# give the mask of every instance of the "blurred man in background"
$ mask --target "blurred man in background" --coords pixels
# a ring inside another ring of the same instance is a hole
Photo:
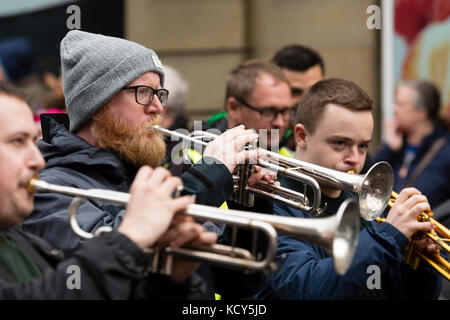
[[[275,53],[271,61],[282,69],[286,77],[290,83],[292,97],[291,106],[296,109],[304,93],[313,85],[324,78],[325,74],[325,65],[323,60],[319,53],[311,48],[301,45],[289,45],[282,48]],[[295,142],[293,136],[293,121],[291,121],[288,129],[283,136],[281,146],[286,148],[286,155],[294,156],[295,146]]]

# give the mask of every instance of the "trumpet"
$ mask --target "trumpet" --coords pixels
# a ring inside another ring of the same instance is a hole
[[[427,255],[416,249],[411,241],[410,242],[405,251],[404,259],[406,263],[410,265],[414,270],[418,268],[421,259],[428,263],[450,282],[450,263],[438,253]],[[432,217],[434,213],[430,211],[420,213],[417,217],[417,220],[421,222],[431,222],[435,231],[423,233],[416,233],[411,240],[420,240],[424,235],[429,238],[441,248],[450,254],[450,246],[445,242],[450,240],[450,231],[446,227],[435,220]],[[398,197],[397,193],[393,191],[392,193],[392,197],[389,201],[388,205],[392,207]],[[376,221],[380,223],[387,220],[384,218],[377,218]],[[443,237],[442,239],[439,235]]]
[[[242,198],[251,200],[246,202],[251,204],[252,198],[242,193],[248,192],[267,196],[314,215],[320,215],[322,209],[320,208],[321,198],[320,184],[349,191],[358,197],[361,217],[366,220],[373,220],[380,215],[387,206],[393,186],[393,169],[387,162],[379,162],[373,165],[365,175],[345,173],[281,155],[258,147],[259,154],[257,164],[262,167],[281,174],[310,186],[313,192],[311,206],[306,195],[306,186],[302,193],[277,186],[273,184],[262,183],[251,188],[244,178],[249,174],[245,171],[236,179],[240,185],[234,187],[239,193],[238,199],[241,204]],[[188,142],[204,145],[208,144],[203,139],[212,140],[218,136],[206,131],[194,131],[186,135],[154,125],[153,129],[166,135],[183,139],[183,157],[187,160],[187,154]],[[280,192],[283,196],[279,196]]]
[[[179,256],[195,261],[215,264],[221,266],[246,271],[276,272],[283,260],[278,263],[275,262],[277,247],[277,231],[299,239],[302,239],[316,243],[332,254],[335,268],[338,274],[344,274],[352,261],[359,233],[359,215],[355,201],[350,199],[344,202],[334,216],[316,219],[283,217],[236,210],[224,210],[204,205],[192,204],[183,212],[176,213],[191,216],[197,221],[210,221],[231,226],[233,228],[240,227],[249,228],[256,232],[261,230],[266,236],[268,241],[264,258],[260,260],[256,259],[256,254],[245,249],[236,247],[234,242],[229,246],[216,244],[208,247],[180,248],[165,248],[163,254],[167,257]],[[82,239],[90,239],[104,232],[111,231],[110,227],[98,228],[94,234],[82,230],[76,220],[77,209],[81,203],[90,199],[104,201],[122,205],[126,205],[130,199],[129,193],[98,189],[90,189],[86,190],[70,187],[55,185],[34,178],[29,181],[28,189],[29,193],[42,192],[54,192],[74,197],[70,205],[68,215],[69,223],[74,233]],[[159,262],[160,253],[151,248],[147,251],[153,255],[151,270],[170,274],[170,261],[162,271]]]
[[[314,201],[310,204],[309,200],[306,196],[306,192],[302,193],[270,183],[261,182],[250,187],[247,182],[253,167],[248,164],[240,164],[233,173],[234,189],[230,200],[244,205],[248,207],[252,207],[254,203],[254,195],[257,194],[268,197],[286,204],[293,207],[315,215],[319,215],[321,199],[320,187],[317,181],[299,172],[290,172],[285,174],[295,179],[301,181],[306,185],[310,185],[312,189]],[[153,129],[168,136],[182,139],[182,145],[180,149],[184,163],[191,163],[188,154],[189,142],[205,146],[209,143],[203,140],[214,140],[218,135],[205,131],[193,131],[187,135],[174,131],[169,130],[154,124]],[[258,163],[263,166],[260,162],[264,162],[264,167],[276,172],[280,168],[262,160],[258,160]]]

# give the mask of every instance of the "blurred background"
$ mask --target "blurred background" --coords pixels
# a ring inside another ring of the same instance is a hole
[[[423,78],[433,81],[442,92],[442,115],[448,116],[450,99],[450,0],[398,0],[394,1],[358,0],[110,0],[83,0],[75,1],[53,0],[17,0],[2,2],[0,10],[0,58],[10,80],[27,89],[31,105],[36,112],[58,106],[62,99],[59,84],[59,43],[70,28],[126,38],[153,49],[158,53],[163,63],[176,68],[188,82],[187,113],[190,121],[203,119],[223,109],[227,74],[241,62],[253,58],[270,59],[277,50],[286,45],[299,44],[311,47],[320,53],[326,64],[326,77],[341,77],[353,81],[365,89],[374,101],[376,126],[372,148],[376,148],[380,141],[382,122],[391,116],[394,85],[401,78]],[[377,18],[383,18],[380,27],[373,29],[368,27]],[[382,9],[378,12],[367,10],[372,5]],[[80,19],[77,27],[73,14],[78,14]],[[74,11],[72,5],[76,5],[80,12]]]

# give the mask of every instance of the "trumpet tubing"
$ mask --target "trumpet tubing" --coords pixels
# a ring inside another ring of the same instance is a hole
[[[277,250],[277,231],[290,236],[316,243],[332,254],[336,272],[340,274],[344,274],[351,262],[356,248],[359,231],[359,214],[354,199],[348,199],[341,206],[334,216],[316,219],[285,217],[264,214],[237,210],[224,210],[204,205],[192,204],[183,212],[176,213],[183,214],[193,217],[197,221],[210,221],[231,226],[250,228],[265,233],[268,240],[267,251],[263,260],[257,261],[251,253],[244,249],[230,246],[215,245],[211,247],[195,248],[166,248],[165,254],[180,256],[197,261],[212,263],[232,268],[255,271],[276,271],[278,267],[274,262]],[[53,192],[75,197],[70,206],[68,214],[69,223],[73,231],[82,239],[89,239],[102,232],[109,230],[108,227],[97,230],[96,234],[89,233],[81,229],[76,220],[76,213],[79,205],[88,199],[99,200],[124,205],[128,203],[130,199],[129,193],[98,189],[91,189],[87,190],[51,184],[41,180],[31,179],[28,188],[29,192]]]
[[[272,163],[265,161],[262,159],[258,159],[256,164],[276,172],[280,172],[294,179],[310,185],[313,192],[313,202],[309,201],[303,193],[290,190],[288,199],[277,195],[274,186],[263,185],[260,183],[250,187],[247,182],[249,175],[250,169],[248,164],[239,165],[236,170],[238,172],[234,176],[234,191],[231,200],[249,207],[253,206],[254,199],[254,195],[257,194],[265,196],[284,203],[297,209],[317,215],[316,213],[320,211],[321,196],[320,187],[316,181],[310,177],[299,172],[287,171],[283,168]],[[154,125],[153,129],[166,135],[182,139],[182,145],[181,149],[184,163],[190,163],[187,150],[190,143],[199,144],[205,146],[208,144],[203,139],[213,140],[218,136],[206,131],[194,131],[186,135]]]

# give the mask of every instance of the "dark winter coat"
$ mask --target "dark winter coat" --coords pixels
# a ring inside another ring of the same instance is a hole
[[[387,161],[392,167],[394,171],[394,190],[399,193],[404,187],[414,170],[427,153],[430,148],[435,141],[442,137],[446,137],[445,143],[417,178],[412,186],[416,188],[426,195],[432,209],[436,207],[450,198],[450,134],[443,128],[436,126],[432,134],[428,136],[424,139],[419,147],[418,151],[410,166],[406,176],[403,180],[399,176],[399,172],[402,165],[406,150],[406,143],[403,143],[403,147],[397,152],[392,151],[386,144],[374,157],[374,161]]]
[[[12,283],[7,274],[0,268],[0,299],[12,299],[16,300],[31,299],[47,300],[64,299],[121,299],[181,299],[196,298],[205,291],[204,282],[194,274],[185,284],[175,284],[160,274],[147,274],[146,269],[150,258],[133,242],[125,236],[117,232],[113,231],[87,241],[71,255],[66,254],[35,235],[23,232],[20,228],[14,227],[4,232],[5,236],[19,246],[34,262],[41,272],[42,276],[19,284]],[[74,286],[70,278],[76,272],[79,276],[79,286]],[[74,266],[80,268],[76,271],[71,271]]]
[[[289,236],[282,235],[278,236],[278,245],[277,256],[279,260],[282,255],[286,257],[279,270],[275,273],[268,275],[262,288],[257,295],[257,299],[274,300],[298,300],[393,299],[397,300],[412,299],[438,299],[443,277],[423,261],[417,270],[413,270],[410,266],[403,262],[404,251],[408,243],[408,238],[392,225],[386,222],[378,225],[375,221],[361,221],[362,230],[359,235],[357,247],[352,262],[344,275],[338,275],[334,269],[333,258],[321,247],[315,243],[299,240]],[[282,216],[315,219],[321,219],[282,204],[274,203],[274,214]],[[324,215],[335,214],[341,203],[350,195],[343,193],[340,198],[332,199],[322,195],[322,204],[327,202],[327,210]],[[289,184],[283,183],[287,187],[295,188],[295,182]],[[379,282],[373,277],[380,276]]]

